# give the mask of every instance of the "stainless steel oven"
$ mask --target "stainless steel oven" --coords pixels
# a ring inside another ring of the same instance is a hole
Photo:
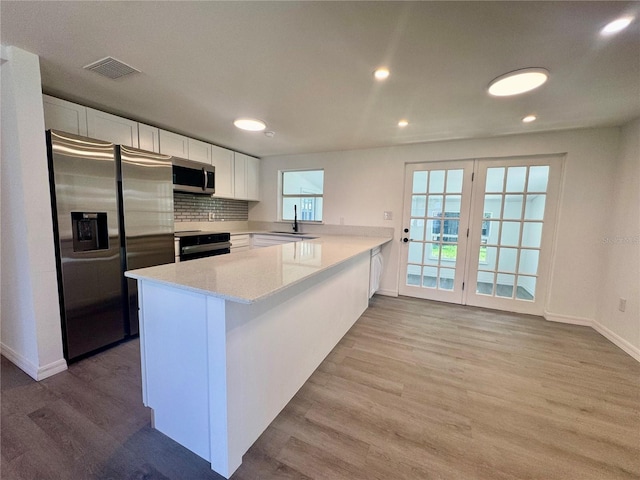
[[[230,241],[230,233],[210,233],[187,232],[183,233],[175,233],[179,240],[179,255],[180,261],[184,261],[212,256],[230,253],[231,242]]]

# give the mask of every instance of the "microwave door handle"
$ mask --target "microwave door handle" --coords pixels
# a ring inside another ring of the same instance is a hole
[[[207,181],[207,173],[205,168],[202,168],[203,176],[203,183],[202,190],[205,191],[206,191]]]

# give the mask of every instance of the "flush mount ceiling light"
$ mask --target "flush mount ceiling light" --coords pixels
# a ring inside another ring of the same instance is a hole
[[[260,131],[265,130],[266,124],[260,120],[248,118],[239,118],[234,121],[234,125],[238,128],[245,130],[252,131]]]
[[[488,91],[490,95],[497,96],[509,96],[524,93],[532,90],[542,85],[547,81],[549,73],[545,68],[526,68],[507,73],[494,79],[489,85]]]
[[[530,123],[536,120],[537,118],[537,116],[532,114],[524,117],[522,120],[523,123]]]
[[[405,119],[403,119],[399,121],[397,125],[399,126],[397,127],[405,127],[410,123]]]
[[[623,30],[630,25],[634,18],[634,17],[630,16],[626,16],[628,17],[623,17],[615,20],[609,23],[601,30],[601,34],[606,36],[607,35],[611,35],[619,32]]]
[[[380,81],[388,78],[390,74],[390,71],[386,68],[384,67],[380,67],[382,68],[379,68],[374,71],[374,75],[375,79]]]

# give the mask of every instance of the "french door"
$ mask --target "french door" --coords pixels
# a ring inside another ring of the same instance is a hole
[[[399,294],[429,299],[534,314],[543,313],[554,228],[561,167],[561,157],[534,157],[528,158],[474,160],[406,165],[405,197],[401,276]]]

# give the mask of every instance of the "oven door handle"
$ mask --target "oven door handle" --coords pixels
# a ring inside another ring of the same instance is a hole
[[[231,242],[216,242],[218,243],[205,244],[181,247],[181,254],[183,255],[195,253],[199,253],[209,251],[215,251],[223,249],[231,248]]]

